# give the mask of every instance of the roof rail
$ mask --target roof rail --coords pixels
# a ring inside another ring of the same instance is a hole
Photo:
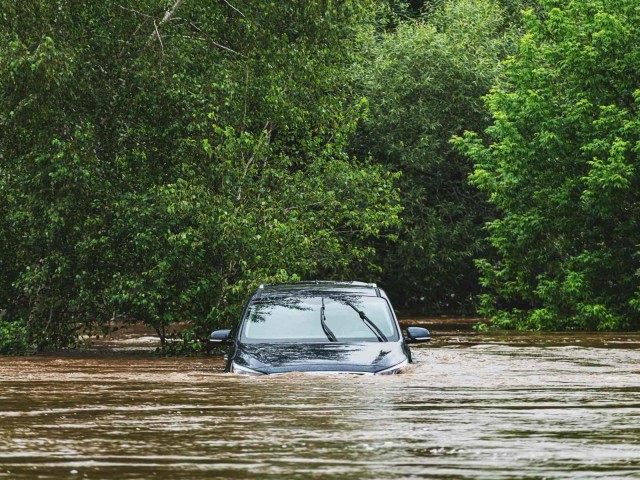
[[[275,286],[291,284],[306,285],[338,284],[350,285],[378,289],[377,283],[370,283],[358,281],[345,281],[323,280],[307,280],[291,282],[278,282],[262,284],[259,286],[259,290],[269,286]]]

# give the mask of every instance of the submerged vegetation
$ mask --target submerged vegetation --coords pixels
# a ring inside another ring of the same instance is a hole
[[[168,0],[27,2],[7,0],[0,7],[0,354],[74,346],[80,332],[98,330],[111,322],[145,322],[165,341],[171,324],[184,323],[183,344],[197,346],[212,328],[233,322],[246,295],[260,283],[305,278],[356,278],[380,281],[400,307],[427,312],[481,312],[502,327],[538,329],[629,329],[639,327],[637,194],[638,92],[640,13],[632,0],[556,1],[548,0],[334,1],[306,2]]]

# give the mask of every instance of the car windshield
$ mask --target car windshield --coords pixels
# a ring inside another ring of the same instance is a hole
[[[298,341],[327,342],[335,336],[335,341],[369,341],[376,342],[385,339],[391,341],[399,340],[395,324],[388,302],[381,297],[353,296],[315,296],[291,296],[273,297],[255,300],[248,308],[242,336],[242,340],[255,342],[270,341]]]

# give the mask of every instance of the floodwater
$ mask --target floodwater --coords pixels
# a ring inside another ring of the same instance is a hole
[[[221,357],[161,358],[148,353],[132,338],[83,354],[0,359],[0,479],[313,479],[522,478],[640,478],[640,335],[616,334],[476,335],[462,325],[432,325],[434,345],[412,347],[416,363],[401,375],[373,377],[363,376],[291,374],[271,377],[246,377],[223,374]]]

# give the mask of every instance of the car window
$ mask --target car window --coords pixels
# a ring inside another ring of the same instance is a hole
[[[352,338],[371,337],[373,334],[371,330],[360,317],[359,311],[363,311],[367,317],[379,328],[386,337],[392,336],[394,333],[393,321],[386,301],[380,298],[372,297],[366,301],[334,300],[325,301],[325,316],[326,322],[337,338]]]
[[[328,341],[327,335],[322,327],[321,314],[323,304],[326,325],[339,341],[377,341],[375,334],[360,316],[360,311],[377,326],[388,340],[398,340],[394,319],[386,300],[379,297],[351,296],[316,296],[302,297],[281,297],[262,299],[251,304],[248,310],[243,335],[244,340],[260,341],[264,340],[297,341],[301,340],[316,341]]]

